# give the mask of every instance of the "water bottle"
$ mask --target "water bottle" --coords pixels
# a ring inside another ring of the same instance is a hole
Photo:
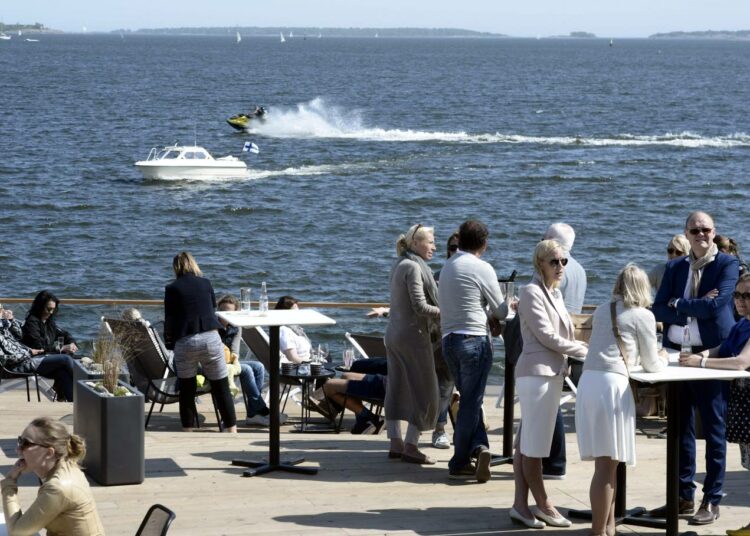
[[[687,322],[683,329],[683,338],[681,346],[681,354],[692,354],[692,350],[690,338],[690,330],[689,326],[691,321],[691,317],[688,317]]]
[[[268,297],[266,283],[264,280],[261,285],[259,300],[259,313],[263,314],[268,312]]]

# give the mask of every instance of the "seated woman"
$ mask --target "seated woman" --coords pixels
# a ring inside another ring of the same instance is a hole
[[[730,370],[750,370],[750,272],[741,275],[736,285],[733,295],[735,308],[741,318],[731,329],[727,338],[720,346],[709,349],[696,354],[680,354],[680,366],[700,367]],[[738,442],[742,466],[750,471],[750,442],[734,439],[735,435],[741,437],[747,435],[747,430],[742,424],[741,415],[747,415],[750,410],[741,408],[750,404],[750,379],[738,379],[733,381],[731,399],[737,399],[737,405],[731,404],[727,421],[727,435],[730,441]],[[734,530],[726,530],[730,536],[750,536],[750,523],[744,527]],[[737,418],[732,414],[737,410]]]
[[[73,362],[70,356],[62,354],[51,354],[43,355],[43,350],[30,348],[21,342],[22,332],[20,323],[14,318],[12,310],[0,308],[0,364],[10,372],[27,373],[35,371],[38,375],[54,380],[54,388],[58,395],[57,401],[73,401]]]
[[[19,458],[1,482],[4,515],[8,535],[33,534],[45,528],[48,536],[80,535],[100,536],[104,532],[88,482],[77,463],[85,454],[84,440],[75,434],[70,434],[63,423],[47,417],[41,417],[32,421],[19,436],[16,450]],[[18,479],[21,474],[33,472],[42,481],[37,496],[29,508],[22,512],[18,499]]]
[[[71,335],[57,326],[55,319],[59,309],[59,299],[49,291],[43,290],[36,295],[30,309],[23,327],[23,343],[30,348],[43,350],[44,353],[61,354],[59,353],[73,354],[78,350],[75,341]],[[57,343],[62,339],[62,345]]]
[[[657,349],[655,317],[647,308],[652,304],[650,284],[645,272],[633,264],[628,264],[618,275],[610,301],[598,307],[593,315],[592,333],[577,392],[575,419],[580,456],[582,460],[595,460],[595,468],[590,487],[590,498],[592,509],[592,535],[615,535],[615,519],[616,473],[619,462],[635,466],[635,427],[636,407],[628,380],[629,368],[641,364],[646,372],[658,372],[667,365],[667,353]],[[613,318],[618,334],[616,339],[613,329]]]
[[[262,391],[265,375],[265,367],[258,361],[239,362],[240,343],[242,336],[242,329],[231,325],[218,316],[219,323],[223,326],[219,330],[219,334],[225,346],[230,349],[232,363],[239,364],[240,370],[239,376],[247,413],[245,425],[257,425],[268,426],[270,411],[262,397]],[[238,311],[240,303],[237,298],[231,295],[224,295],[217,302],[217,311]],[[287,415],[282,413],[280,417],[280,425],[287,421]]]
[[[299,326],[281,326],[279,334],[279,346],[280,350],[288,360],[294,363],[300,363],[309,360],[311,356],[312,344],[302,328]],[[291,296],[282,296],[278,301],[275,307],[276,310],[280,310],[299,309],[298,304],[298,300]]]

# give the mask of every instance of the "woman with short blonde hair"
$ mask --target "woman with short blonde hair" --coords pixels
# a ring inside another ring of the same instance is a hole
[[[656,372],[666,367],[666,353],[657,350],[655,317],[647,308],[652,304],[650,286],[646,273],[633,263],[625,266],[617,276],[611,299],[597,308],[592,318],[592,333],[582,375],[577,388],[575,423],[581,460],[595,460],[595,469],[590,488],[590,498],[592,509],[592,525],[591,534],[604,536],[615,534],[614,501],[616,493],[616,470],[619,462],[635,466],[635,404],[628,380],[629,369],[640,364],[648,372]],[[613,328],[617,330],[619,337],[615,337]]]
[[[531,528],[543,528],[546,524],[557,527],[567,527],[572,524],[555,509],[546,492],[542,475],[542,458],[549,457],[564,377],[567,372],[567,356],[583,357],[588,349],[584,343],[575,340],[573,325],[559,289],[568,260],[562,247],[556,240],[543,240],[536,245],[533,257],[535,272],[531,283],[521,288],[518,306],[523,340],[523,349],[516,366],[516,390],[520,399],[522,422],[514,458],[515,498],[510,513],[510,518]],[[537,505],[528,506],[528,491],[530,490]]]
[[[16,450],[19,458],[0,484],[2,491],[3,507],[8,534],[34,534],[45,528],[49,536],[80,535],[103,536],[104,532],[89,485],[77,463],[85,456],[85,444],[82,438],[69,432],[64,424],[49,417],[42,417],[33,420],[18,437]],[[33,472],[42,482],[34,502],[25,512],[21,510],[18,500],[18,479],[21,474]]]

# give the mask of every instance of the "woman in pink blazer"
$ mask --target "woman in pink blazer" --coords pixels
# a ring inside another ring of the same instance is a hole
[[[544,240],[537,245],[534,254],[535,273],[531,283],[521,289],[518,307],[523,341],[523,350],[516,366],[516,391],[520,399],[522,423],[514,456],[515,498],[509,515],[512,519],[531,528],[542,528],[546,524],[557,527],[567,527],[572,524],[556,510],[546,493],[542,475],[542,458],[549,456],[553,433],[564,377],[567,372],[567,356],[585,357],[588,346],[574,339],[574,327],[565,307],[559,288],[568,259],[559,243],[553,240]],[[528,491],[530,490],[537,505],[528,507]]]

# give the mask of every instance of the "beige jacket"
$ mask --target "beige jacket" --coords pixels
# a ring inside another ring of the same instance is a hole
[[[0,483],[2,491],[3,506],[8,536],[18,536],[33,535],[45,527],[49,536],[103,536],[104,532],[89,485],[82,471],[73,462],[61,461],[39,488],[37,497],[25,513],[21,511],[17,496],[18,488],[16,480],[5,478]]]
[[[574,339],[574,328],[559,291],[550,292],[544,285],[539,275],[535,274],[530,284],[521,288],[519,295],[518,311],[521,321],[521,332],[523,340],[523,349],[516,366],[515,377],[534,376],[556,376],[564,373],[567,366],[567,356],[586,357],[587,347]]]

